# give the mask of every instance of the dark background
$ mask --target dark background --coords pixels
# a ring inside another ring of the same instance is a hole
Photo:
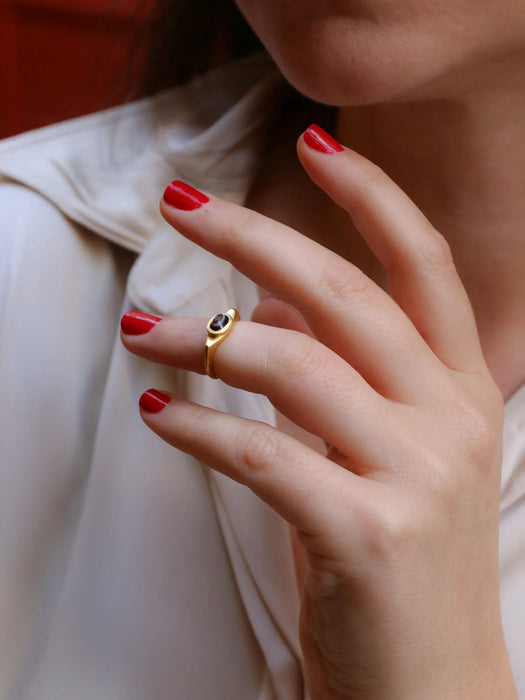
[[[147,10],[147,3],[137,0],[0,0],[0,138],[109,107],[123,102],[134,79],[132,72],[132,54],[137,45],[141,23]]]

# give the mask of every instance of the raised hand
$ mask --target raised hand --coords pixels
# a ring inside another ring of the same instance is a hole
[[[501,628],[498,577],[498,527],[503,401],[483,357],[469,300],[454,266],[448,245],[407,196],[376,166],[312,127],[299,139],[298,154],[310,177],[347,212],[388,273],[389,294],[354,265],[295,231],[264,216],[174,182],[168,187],[160,208],[165,218],[190,240],[226,260],[279,299],[264,303],[255,315],[266,323],[239,321],[214,354],[214,369],[221,380],[244,390],[265,394],[282,414],[332,446],[325,457],[276,428],[202,407],[164,393],[148,392],[141,399],[143,421],[163,439],[251,488],[295,527],[308,559],[301,611],[301,635],[309,693],[312,699],[416,700],[516,698]],[[133,313],[123,319],[123,342],[129,350],[153,361],[202,373],[207,319],[153,319],[148,333],[132,334]]]

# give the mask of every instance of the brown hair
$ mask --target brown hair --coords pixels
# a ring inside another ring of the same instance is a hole
[[[128,87],[128,100],[153,94],[160,90],[180,84],[207,70],[231,59],[239,58],[263,48],[261,43],[246,21],[233,0],[156,0],[141,22],[129,64]],[[151,3],[146,0],[142,0],[138,11],[142,14]]]

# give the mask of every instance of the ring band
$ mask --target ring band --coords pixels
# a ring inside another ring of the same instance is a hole
[[[239,312],[235,309],[230,309],[224,313],[220,313],[211,318],[207,325],[207,337],[205,345],[205,354],[204,363],[206,374],[213,379],[218,379],[214,370],[213,361],[216,350],[219,345],[230,333],[234,325],[240,318]]]

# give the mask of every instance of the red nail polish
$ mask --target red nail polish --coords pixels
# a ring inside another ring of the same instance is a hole
[[[209,201],[208,197],[196,189],[180,181],[172,181],[167,187],[164,193],[163,198],[166,203],[178,209],[188,211],[198,209]]]
[[[140,408],[144,411],[150,413],[159,413],[171,402],[171,398],[169,395],[154,389],[150,389],[141,395],[139,402]]]
[[[141,335],[146,333],[158,324],[162,319],[159,317],[133,310],[126,313],[122,318],[120,323],[123,334],[134,335]]]
[[[331,154],[344,151],[344,148],[338,142],[325,131],[315,124],[311,124],[304,133],[303,136],[305,143],[311,148],[319,152]]]

